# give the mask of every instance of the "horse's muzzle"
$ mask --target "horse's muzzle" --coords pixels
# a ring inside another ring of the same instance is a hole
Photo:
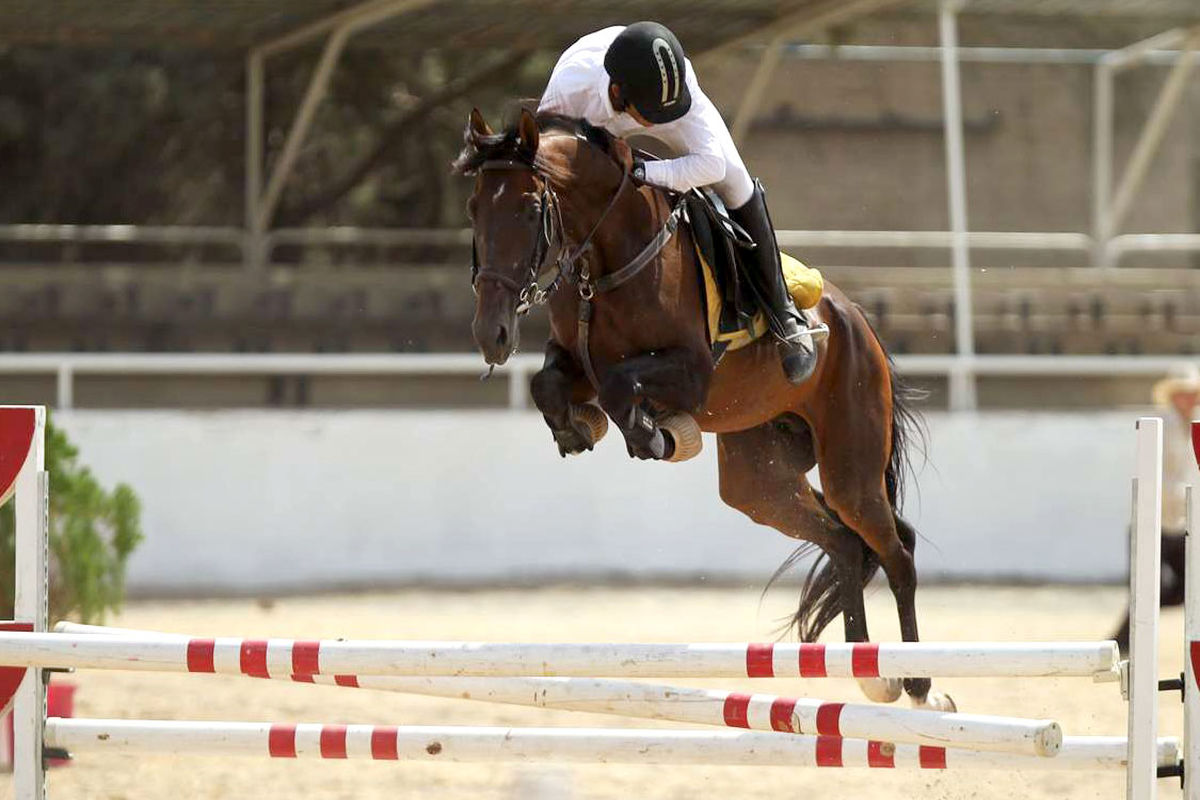
[[[519,343],[519,331],[514,299],[506,298],[500,302],[488,302],[485,294],[481,292],[472,326],[472,330],[475,341],[486,363],[493,365],[503,365],[511,356]],[[496,295],[501,293],[492,292],[488,294]]]

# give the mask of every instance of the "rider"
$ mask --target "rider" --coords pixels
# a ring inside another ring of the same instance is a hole
[[[754,283],[765,305],[778,345],[785,376],[796,385],[811,375],[816,360],[811,336],[787,289],[761,182],[751,178],[717,109],[702,91],[677,37],[665,26],[649,21],[602,29],[579,39],[559,57],[540,102],[539,109],[584,119],[622,138],[639,132],[660,140],[675,151],[677,158],[646,161],[634,158],[632,174],[635,179],[680,192],[711,185],[729,210],[731,217],[749,233],[755,244]]]

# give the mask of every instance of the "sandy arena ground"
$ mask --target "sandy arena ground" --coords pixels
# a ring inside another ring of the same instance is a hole
[[[1124,795],[1124,773],[958,773],[732,767],[635,767],[619,765],[505,765],[292,761],[249,758],[102,757],[92,754],[52,773],[49,797],[127,800],[230,798],[342,798],[524,800],[615,798],[973,798],[1116,798]],[[560,589],[464,592],[412,592],[282,600],[134,603],[112,625],[209,635],[571,641],[767,641],[792,600],[790,591],[776,590],[760,605],[757,587],[738,589]],[[345,723],[656,727],[658,723],[603,716],[222,677],[91,672],[77,674],[77,716]],[[923,636],[929,640],[1096,639],[1108,634],[1125,600],[1116,588],[932,588],[919,594]],[[1082,679],[960,679],[934,682],[954,696],[961,710],[1058,719],[1067,734],[1124,734],[1125,712],[1116,686]],[[862,701],[853,681],[778,681],[754,682],[760,691]],[[894,606],[885,587],[872,590],[867,610],[876,639],[897,639]],[[1181,670],[1182,614],[1167,611],[1163,617],[1162,676]],[[1159,701],[1164,732],[1180,733],[1182,714],[1177,694],[1167,694]],[[1165,798],[1179,797],[1177,780],[1159,783]],[[738,688],[735,681],[711,681],[717,688]]]

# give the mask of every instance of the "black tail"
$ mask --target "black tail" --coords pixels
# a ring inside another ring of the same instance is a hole
[[[913,470],[909,450],[914,443],[919,447],[923,458],[927,453],[924,423],[913,404],[926,399],[929,393],[924,390],[908,385],[897,373],[893,359],[885,350],[889,373],[892,398],[892,432],[889,464],[885,472],[885,484],[889,500],[894,512],[898,514],[903,501],[905,476]],[[911,552],[913,546],[905,541]]]
[[[913,527],[898,514],[903,499],[905,475],[911,468],[908,450],[915,436],[921,451],[925,453],[925,439],[922,421],[912,404],[925,398],[927,393],[904,383],[897,374],[892,358],[879,342],[887,357],[892,397],[892,425],[891,450],[885,474],[885,487],[900,539],[911,554],[915,551],[916,533]],[[824,552],[820,552],[808,572],[801,590],[797,611],[783,627],[781,634],[793,627],[802,642],[816,641],[821,632],[843,612],[839,578],[835,566]],[[878,557],[859,537],[862,557],[862,588],[866,587],[881,566]],[[805,544],[796,549],[778,568],[767,583],[767,588],[816,548],[815,544]],[[826,503],[822,492],[813,492],[829,517],[853,536],[858,537]]]
[[[771,577],[767,584],[768,590],[776,580],[789,571],[805,557],[814,551],[818,553],[804,580],[796,612],[785,621],[779,632],[781,635],[794,628],[799,639],[804,642],[815,642],[824,629],[841,614],[843,608],[839,576],[835,566],[827,554],[812,543],[805,543],[790,554]],[[863,544],[862,549],[862,587],[866,586],[880,567],[877,555]],[[814,490],[814,494],[829,517],[851,535],[855,535],[826,503],[822,493]]]

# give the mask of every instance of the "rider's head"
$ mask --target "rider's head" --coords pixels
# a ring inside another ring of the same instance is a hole
[[[617,36],[608,49],[603,63],[610,78],[610,95],[616,110],[628,112],[643,124],[662,124],[678,119],[690,110],[691,98],[686,83],[686,63],[683,48],[673,33],[660,23],[646,21],[629,25]]]

